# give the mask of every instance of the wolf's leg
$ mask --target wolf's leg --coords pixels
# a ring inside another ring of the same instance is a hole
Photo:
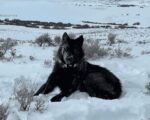
[[[36,96],[40,94],[40,93],[44,93],[42,92],[44,91],[46,87],[46,83],[44,84],[40,87],[40,89],[33,95]]]
[[[48,94],[48,93],[53,91],[53,90],[56,86],[56,79],[55,74],[51,74],[48,79],[46,83],[41,86],[40,89],[33,95],[36,96],[40,94],[40,93],[43,94]]]
[[[51,99],[51,102],[55,102],[62,101],[60,100],[64,97],[69,97],[75,90],[76,89],[72,89],[70,90],[66,92],[66,90],[64,93],[64,91],[55,96]]]
[[[61,93],[57,95],[52,98],[51,97],[51,102],[56,102],[61,101],[61,99],[65,96]]]

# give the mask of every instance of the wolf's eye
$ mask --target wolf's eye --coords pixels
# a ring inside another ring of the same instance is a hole
[[[67,51],[65,52],[69,51],[69,47],[63,47],[63,51]]]

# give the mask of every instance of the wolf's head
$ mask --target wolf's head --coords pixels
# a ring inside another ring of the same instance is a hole
[[[62,37],[62,41],[59,48],[57,55],[57,61],[62,64],[67,66],[68,67],[74,67],[78,65],[82,60],[84,56],[84,53],[82,48],[83,42],[84,40],[82,35],[75,39],[71,39],[68,35],[67,33],[64,33]]]

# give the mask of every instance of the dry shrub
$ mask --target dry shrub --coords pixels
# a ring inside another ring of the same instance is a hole
[[[117,48],[115,48],[112,50],[111,57],[121,58],[128,57],[132,57],[130,53],[129,54],[130,50],[131,49],[126,49],[126,50],[121,48],[118,44]]]
[[[150,54],[150,51],[142,51],[141,53],[142,55],[149,54]]]
[[[53,40],[52,39],[49,35],[48,33],[41,35],[37,38],[35,39],[35,43],[37,43],[40,47],[44,45],[53,46],[54,46]]]
[[[130,49],[125,49],[121,48],[121,46],[120,45],[114,46],[108,46],[100,47],[102,46],[98,40],[93,40],[87,39],[89,40],[85,40],[84,43],[83,48],[85,53],[85,57],[88,59],[94,59],[106,57],[110,57],[113,58],[111,57],[119,58],[128,57],[132,57],[130,53]]]
[[[145,93],[150,94],[150,82],[149,82],[145,85],[146,91],[147,92]],[[148,79],[150,79],[150,74],[148,74]]]
[[[100,45],[98,40],[93,40],[87,39],[89,40],[85,40],[83,46],[84,51],[85,53],[85,57],[88,59],[94,59],[106,56],[109,54],[109,49],[102,47]]]
[[[1,59],[5,57],[4,56],[8,50],[9,50],[13,49],[11,48],[17,45],[17,41],[10,38],[5,39],[7,40],[3,39],[0,39],[0,57]]]
[[[34,99],[35,103],[35,110],[39,112],[42,112],[46,109],[45,100],[40,97],[37,97]]]
[[[32,87],[31,84],[31,83],[24,82],[27,80],[23,77],[21,77],[15,80],[14,89],[15,100],[17,100],[20,105],[20,109],[21,111],[25,111],[29,110],[31,102],[33,101],[33,96],[35,92]]]
[[[128,44],[128,42],[124,40],[118,39],[117,42],[117,43],[121,44],[120,43]]]
[[[1,104],[0,107],[0,120],[6,120],[8,115],[8,105]]]
[[[34,91],[30,91],[26,88],[25,87],[21,89],[17,91],[16,90],[15,96],[16,100],[20,103],[20,110],[25,111],[29,110],[30,105],[33,100],[33,97]]]
[[[108,41],[109,45],[115,44],[116,42],[116,36],[118,35],[111,33],[109,33],[108,36]]]
[[[61,41],[61,37],[59,36],[55,36],[54,39],[54,43],[57,45],[59,45]]]
[[[145,93],[150,94],[150,82],[146,84],[145,87],[147,91],[147,92]]]
[[[50,60],[45,60],[44,62],[44,66],[49,68],[50,66],[51,68],[52,62],[51,60]]]
[[[29,56],[29,59],[32,61],[36,60],[35,59],[35,57],[33,56]]]
[[[138,41],[135,43],[141,44],[145,44],[150,43],[150,41],[142,40],[143,41]]]

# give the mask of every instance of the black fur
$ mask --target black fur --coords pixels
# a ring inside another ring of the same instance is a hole
[[[83,35],[78,38],[74,40],[75,39],[70,39],[66,32],[65,32],[62,38],[62,42],[59,48],[56,58],[55,64],[53,70],[48,79],[46,83],[42,85],[40,89],[35,93],[35,95],[39,95],[40,93],[45,94],[47,94],[51,92],[55,87],[59,87],[61,91],[60,93],[52,98],[51,101],[61,101],[61,99],[65,96],[67,97],[73,93],[74,91],[79,90],[83,92],[87,92],[90,96],[95,97],[106,99],[114,99],[119,98],[122,92],[122,89],[120,81],[115,75],[105,68],[95,65],[91,64],[85,60],[84,59],[84,52],[82,48],[83,40],[84,42]]]

